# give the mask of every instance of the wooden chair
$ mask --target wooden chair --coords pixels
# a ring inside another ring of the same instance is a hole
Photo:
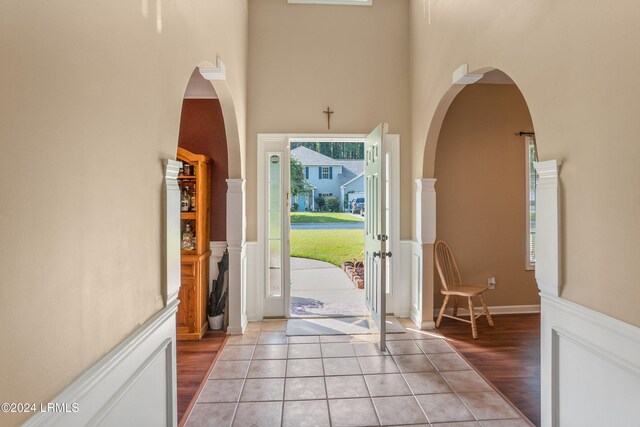
[[[480,284],[462,284],[460,274],[453,254],[449,246],[443,241],[437,241],[435,245],[435,261],[437,270],[441,280],[441,292],[444,296],[444,301],[439,313],[436,323],[436,327],[439,327],[443,316],[469,323],[471,324],[473,338],[477,340],[477,335],[476,319],[481,316],[485,315],[490,326],[494,326],[489,310],[483,298],[482,294],[488,289],[486,285]],[[470,314],[470,320],[457,317],[458,307],[458,297],[467,297]],[[475,317],[472,298],[478,296],[485,310],[480,314]],[[445,314],[445,310],[448,302],[452,295],[454,299],[453,316]]]

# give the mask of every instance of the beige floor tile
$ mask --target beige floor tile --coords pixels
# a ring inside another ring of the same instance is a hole
[[[351,336],[347,335],[323,335],[325,336],[320,336],[320,342],[323,343],[347,343],[351,341]]]
[[[253,354],[255,346],[253,345],[235,345],[231,346],[225,346],[219,356],[219,360],[250,360]]]
[[[243,379],[232,379],[230,380],[208,380],[205,385],[198,399],[198,403],[227,402],[238,402],[244,381]]]
[[[284,377],[286,368],[286,360],[255,360],[251,362],[251,364],[246,378],[271,378]]]
[[[470,421],[475,420],[474,416],[469,411],[460,399],[453,393],[441,394],[418,395],[416,398],[427,416],[430,423],[461,421]]]
[[[284,392],[284,378],[272,378],[268,379],[247,379],[244,386],[240,400],[241,402],[250,401],[279,401],[283,400]]]
[[[301,359],[316,358],[320,358],[321,356],[320,344],[290,344],[288,351],[288,358],[290,359],[303,358]]]
[[[267,320],[262,322],[261,332],[262,331],[285,331],[286,329],[287,321],[285,320]]]
[[[188,427],[226,427],[231,425],[237,403],[204,403],[202,404],[196,404],[185,425]]]
[[[371,398],[362,398],[360,399],[347,399],[329,400],[330,416],[333,427],[354,427],[380,425],[373,405]]]
[[[249,322],[247,325],[245,332],[254,332],[259,331],[261,330],[262,322]]]
[[[456,353],[439,353],[435,354],[429,354],[427,355],[435,367],[440,371],[470,370],[472,368]]]
[[[247,372],[249,368],[250,361],[217,361],[211,374],[209,379],[242,379],[246,377]]]
[[[284,403],[283,420],[283,427],[330,427],[328,404],[326,400],[317,400],[315,401],[289,401]]]
[[[231,335],[228,339],[226,345],[255,345],[259,335],[259,332],[246,332],[241,335]]]
[[[366,385],[363,376],[359,375],[360,376],[346,376],[326,377],[325,379],[327,391],[327,395],[329,399],[362,397],[369,397],[369,393]]]
[[[476,372],[472,371],[453,371],[441,372],[441,374],[453,389],[455,392],[471,392],[492,391],[492,389]]]
[[[285,385],[285,400],[299,400],[322,399],[327,399],[325,381],[323,377],[302,377],[300,378],[287,378]]]
[[[253,359],[286,359],[288,346],[286,345],[257,345],[253,355]]]
[[[379,350],[378,344],[372,343],[354,343],[353,346],[356,356],[382,356],[386,354]]]
[[[387,334],[386,339],[390,341],[401,340],[416,340],[433,339],[441,337],[439,334],[435,334],[430,331],[423,331],[415,329],[415,325],[413,329],[406,329],[405,333]]]
[[[507,419],[503,420],[494,420],[480,421],[480,425],[483,427],[529,427],[528,423],[521,419]]]
[[[395,397],[381,397],[373,398],[373,402],[382,425],[397,424],[410,424],[423,423],[427,422],[425,415],[413,396],[397,396]]]
[[[266,331],[261,331],[257,340],[257,344],[288,344],[288,338],[284,332],[280,331]]]
[[[372,334],[361,334],[357,335],[351,335],[350,338],[351,343],[375,343],[379,341],[379,336]]]
[[[388,356],[371,356],[369,357],[358,357],[359,362],[363,373],[366,374],[393,373],[398,373],[399,370],[394,361],[392,357]]]
[[[478,420],[489,420],[509,418],[518,418],[518,414],[513,410],[509,404],[496,393],[492,391],[493,392],[469,393],[459,393],[460,397]]]
[[[437,353],[443,353],[454,352],[454,350],[445,340],[441,339],[429,339],[427,340],[419,340],[415,341],[416,345],[426,354]]]
[[[318,336],[290,336],[289,339],[289,344],[302,344],[315,343],[319,343],[320,341],[320,337]]]
[[[390,341],[386,343],[389,353],[393,355],[410,354],[422,354],[422,351],[416,344],[413,340],[400,340],[396,341]]]
[[[414,355],[397,355],[393,357],[397,365],[401,372],[405,373],[418,372],[423,372],[434,371],[436,370],[434,366],[424,354],[418,354]]]
[[[365,375],[365,379],[370,393],[372,397],[398,396],[399,395],[412,395],[411,391],[401,374],[377,374],[373,375]]]
[[[350,342],[344,343],[321,343],[322,353],[322,357],[326,358],[337,357],[348,357],[355,356],[355,352],[353,346]]]
[[[362,373],[360,366],[358,362],[358,359],[354,357],[348,358],[329,358],[323,359],[324,371],[326,376],[347,375],[361,375]]]
[[[417,373],[408,373],[404,374],[405,380],[414,394],[449,393],[453,391],[441,375],[437,372],[419,372]]]
[[[304,377],[323,376],[324,374],[322,359],[287,359],[286,377]]]
[[[281,423],[283,402],[242,402],[238,404],[233,424],[234,427],[270,427],[279,426]]]

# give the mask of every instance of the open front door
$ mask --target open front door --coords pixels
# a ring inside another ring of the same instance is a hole
[[[388,125],[384,123],[377,126],[372,133],[367,136],[365,143],[365,286],[369,325],[370,329],[379,335],[379,343],[381,352],[386,349],[385,339],[386,325],[386,258],[392,255],[386,251],[388,238],[386,227],[386,170],[384,162],[386,152],[385,147]]]

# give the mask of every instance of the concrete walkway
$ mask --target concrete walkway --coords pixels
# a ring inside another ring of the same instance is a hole
[[[344,271],[334,265],[320,261],[291,257],[291,316],[360,316],[366,314],[366,307],[364,289],[357,289],[348,277]]]

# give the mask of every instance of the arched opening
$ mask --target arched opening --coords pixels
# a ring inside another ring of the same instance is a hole
[[[182,161],[183,167],[177,178],[181,200],[180,213],[180,275],[181,283],[178,297],[180,301],[176,315],[177,359],[178,420],[183,418],[206,377],[228,325],[228,304],[223,304],[225,315],[221,330],[209,329],[208,303],[213,278],[220,280],[217,267],[227,247],[227,192],[230,175],[230,151],[239,152],[229,148],[230,139],[237,144],[237,129],[228,129],[223,101],[210,81],[204,78],[200,68],[195,67],[187,84],[182,103],[178,141],[178,160]],[[229,287],[227,275],[227,289],[223,295],[228,302]]]
[[[538,314],[514,314],[537,312],[540,305],[531,256],[535,246],[535,234],[530,234],[529,229],[535,230],[535,199],[529,194],[530,180],[529,161],[534,154],[529,149],[535,149],[533,122],[524,97],[512,79],[501,70],[488,71],[474,84],[453,86],[444,96],[434,116],[428,136],[424,162],[424,176],[437,179],[435,189],[437,199],[435,235],[437,240],[443,240],[451,246],[461,273],[463,283],[486,284],[493,278],[496,287],[483,293],[496,325],[492,329],[484,317],[477,318],[479,339],[472,340],[470,325],[445,318],[440,329],[465,356],[534,423],[538,424],[540,419],[540,342]],[[436,271],[425,278],[426,289],[433,289],[433,309],[437,312],[443,304],[440,279]],[[466,298],[460,298],[460,316],[469,316]],[[453,302],[450,298],[447,313],[452,314]],[[434,248],[426,247],[426,260]],[[509,370],[507,376],[497,374]],[[474,357],[474,351],[483,356]]]

